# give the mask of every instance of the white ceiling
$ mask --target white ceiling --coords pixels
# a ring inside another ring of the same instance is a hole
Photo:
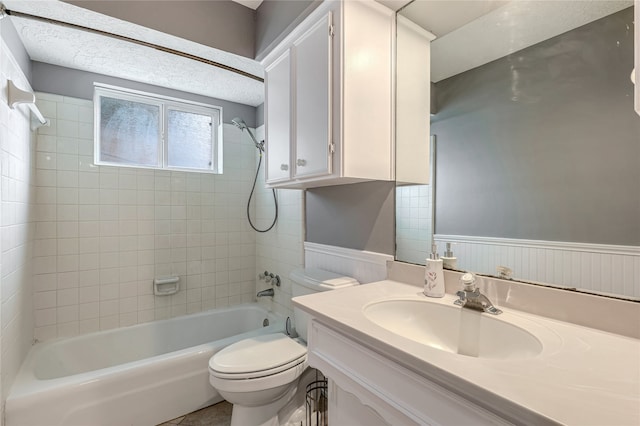
[[[150,48],[84,31],[13,16],[12,20],[32,60],[146,83],[222,99],[252,106],[258,106],[264,102],[264,83],[232,72]],[[184,52],[230,66],[260,77],[264,75],[263,67],[256,61],[104,15],[56,0],[29,1],[19,0],[3,0],[7,9],[63,21],[122,35]]]
[[[431,58],[431,80],[436,82],[482,65],[621,10],[633,5],[633,0],[570,0],[560,1],[538,0],[518,0],[508,1],[486,0],[456,1],[446,0],[416,0],[399,13],[438,36],[432,43]]]
[[[235,2],[243,5],[254,10],[255,10],[259,7],[263,0],[231,0]]]
[[[509,1],[501,0],[461,0],[457,1],[445,0],[416,0],[399,13],[415,23],[426,29],[438,37],[440,37],[504,5]]]

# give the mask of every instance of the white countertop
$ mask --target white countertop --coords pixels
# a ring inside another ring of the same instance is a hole
[[[495,318],[521,327],[535,335],[544,345],[542,352],[533,358],[519,359],[491,359],[470,357],[442,351],[400,336],[377,325],[364,316],[362,308],[373,302],[392,299],[412,299],[442,304],[452,304],[456,297],[448,294],[442,299],[426,298],[416,286],[388,280],[345,289],[297,297],[293,299],[294,305],[308,312],[323,323],[388,357],[405,367],[458,393],[464,397],[497,413],[510,417],[519,412],[526,418],[534,418],[571,425],[640,425],[640,340],[601,331],[504,308],[504,313]]]

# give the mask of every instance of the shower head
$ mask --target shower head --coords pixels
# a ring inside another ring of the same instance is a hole
[[[233,124],[241,130],[241,131],[246,130],[249,135],[253,141],[256,147],[261,153],[264,152],[264,142],[258,142],[257,140],[246,123],[243,119],[239,117],[236,117],[231,120],[232,124]]]
[[[241,130],[248,128],[248,127],[243,119],[239,117],[236,117],[231,120],[232,124],[233,124]]]

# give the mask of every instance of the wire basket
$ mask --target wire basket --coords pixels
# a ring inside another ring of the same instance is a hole
[[[315,380],[306,386],[306,426],[328,426],[328,397],[327,399],[328,384],[327,379],[317,370]]]

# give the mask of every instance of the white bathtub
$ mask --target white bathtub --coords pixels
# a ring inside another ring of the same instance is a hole
[[[208,360],[216,352],[235,341],[255,335],[283,331],[284,321],[253,303],[234,307],[214,310],[186,316],[38,344],[31,348],[20,370],[6,402],[5,413],[6,426],[41,426],[154,425],[223,400],[209,384]],[[270,326],[263,327],[264,318],[269,318]]]

